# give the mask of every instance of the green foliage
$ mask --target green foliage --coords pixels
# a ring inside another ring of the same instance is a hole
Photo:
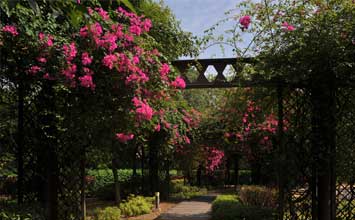
[[[39,204],[35,203],[31,204],[27,204],[17,205],[15,200],[10,200],[6,201],[0,201],[0,208],[1,206],[0,215],[0,219],[3,220],[44,220],[44,211],[40,206]]]
[[[94,220],[120,220],[121,212],[119,208],[115,207],[107,207],[104,209],[96,209],[94,215]]]
[[[170,60],[174,60],[181,56],[193,56],[197,54],[197,49],[194,43],[192,34],[181,29],[180,24],[175,17],[170,8],[164,5],[163,1],[158,2],[151,0],[143,0],[139,5],[139,11],[147,17],[151,19],[153,25],[152,29],[149,34],[154,40],[150,46],[157,48],[160,52]]]
[[[200,188],[195,186],[185,185],[184,184],[183,180],[173,180],[170,185],[171,189],[171,194],[172,192],[171,198],[179,200],[188,199],[206,194],[207,194],[207,189],[205,188]]]
[[[266,208],[274,208],[274,210],[277,206],[277,191],[274,189],[261,186],[242,186],[238,194],[239,195],[239,199],[242,204],[248,206],[254,206]]]
[[[9,213],[4,211],[0,211],[0,219],[5,220],[31,220],[33,219],[31,215],[29,214],[19,214]]]
[[[120,208],[121,212],[124,216],[136,216],[150,213],[153,207],[153,205],[154,197],[147,197],[131,195],[125,201],[120,204]]]
[[[240,203],[236,195],[219,195],[214,201],[212,205],[212,218],[215,220],[268,220],[275,219],[274,210],[270,209],[253,206],[246,206]]]

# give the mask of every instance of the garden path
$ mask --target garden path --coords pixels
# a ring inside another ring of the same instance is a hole
[[[170,209],[160,215],[158,219],[161,220],[207,220],[211,219],[211,212],[212,202],[215,198],[217,194],[213,193],[210,193],[210,194],[189,200],[190,201],[184,201],[177,204],[177,205]]]

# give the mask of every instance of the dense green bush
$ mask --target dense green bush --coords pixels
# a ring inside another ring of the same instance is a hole
[[[88,176],[92,180],[88,183],[87,188],[87,192],[88,196],[99,197],[103,199],[113,199],[114,193],[114,179],[113,174],[111,169],[100,169],[96,170],[89,170],[88,172]],[[132,176],[133,174],[133,170],[131,169],[121,169],[119,170],[118,171],[118,178],[121,185],[131,185]],[[140,177],[140,173],[137,173],[139,179],[137,180],[139,181]]]
[[[245,205],[250,206],[254,206],[266,208],[270,208],[275,209],[277,206],[277,192],[275,189],[259,186],[242,186],[239,192],[239,198],[241,202]]]
[[[272,209],[264,208],[253,206],[249,206],[243,205],[235,195],[219,195],[215,200],[212,205],[212,218],[215,220],[271,220],[275,219],[274,210]]]
[[[126,200],[120,204],[120,208],[122,215],[129,217],[130,216],[136,216],[150,213],[153,207],[153,205],[154,197],[146,197],[140,196],[130,195],[127,200]]]
[[[174,199],[190,199],[194,197],[203,195],[207,193],[207,189],[205,188],[200,188],[195,186],[185,185],[184,186],[184,181],[180,179],[176,180],[172,180],[170,185],[171,189],[170,190],[172,194],[171,193],[171,198]]]
[[[107,207],[104,209],[96,209],[94,215],[94,220],[120,220],[121,212],[119,208],[115,207]]]
[[[113,174],[111,169],[97,169],[93,170],[89,170],[86,178],[87,180],[87,196],[92,197],[98,197],[104,199],[114,199],[114,179]],[[142,181],[141,171],[137,169],[137,176],[133,177],[133,169],[118,169],[118,177],[121,187],[122,195],[128,195],[132,193],[138,193],[133,189],[138,189],[137,182],[139,186]],[[169,174],[173,177],[177,175],[177,170],[171,170]]]

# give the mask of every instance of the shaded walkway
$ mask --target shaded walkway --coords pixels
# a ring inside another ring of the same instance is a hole
[[[189,201],[185,201],[181,202],[166,212],[161,214],[159,218],[157,219],[162,220],[207,220],[211,219],[210,213],[211,211],[212,202],[215,198],[217,194],[210,194],[203,196],[193,199]]]

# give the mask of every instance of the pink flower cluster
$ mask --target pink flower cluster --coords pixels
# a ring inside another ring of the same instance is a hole
[[[73,60],[76,56],[77,54],[77,50],[74,42],[72,42],[69,46],[67,45],[63,45],[63,51],[67,61],[69,62]]]
[[[248,15],[244,15],[246,16],[242,16],[239,20],[239,22],[242,28],[242,30],[247,29],[248,29],[250,24],[251,24],[251,17]]]
[[[129,29],[130,33],[134,35],[139,36],[143,33],[148,32],[152,26],[152,23],[150,19],[144,19],[144,21],[142,16],[140,17],[133,13],[128,12],[123,9],[120,6],[117,11],[120,14],[124,16],[129,18],[130,22],[130,26]]]
[[[172,83],[171,81],[171,86],[175,88],[177,88],[184,89],[186,86],[186,84],[183,78],[179,76],[180,77],[177,77]]]
[[[207,171],[212,172],[223,162],[224,155],[225,156],[223,151],[216,149],[218,148],[210,147],[206,147],[207,155],[207,162],[206,167]]]
[[[85,75],[81,77],[79,77],[80,85],[83,87],[87,88],[91,88],[93,91],[95,88],[95,84],[93,83],[92,76],[90,75]]]
[[[49,47],[51,47],[55,44],[53,43],[54,37],[48,34],[48,35],[45,34],[41,32],[38,36],[40,41],[46,46]]]
[[[171,109],[171,105],[167,104],[179,93],[179,89],[185,88],[186,84],[182,77],[169,77],[171,70],[169,64],[159,62],[163,57],[156,49],[146,50],[141,45],[141,41],[134,37],[149,31],[152,25],[150,20],[126,11],[121,8],[115,13],[109,13],[101,8],[89,9],[88,23],[80,29],[77,34],[71,35],[69,43],[56,42],[56,47],[54,47],[54,38],[50,34],[38,33],[38,53],[33,63],[28,66],[27,74],[50,80],[65,80],[65,85],[72,89],[83,89],[98,90],[104,86],[98,86],[94,83],[113,80],[113,91],[118,91],[117,96],[119,100],[123,92],[125,97],[134,97],[131,102],[127,103],[127,99],[122,98],[123,107],[128,116],[126,131],[122,130],[116,136],[119,141],[123,143],[133,139],[134,135],[126,132],[134,127],[137,134],[148,133],[143,130],[149,129],[158,132],[163,129],[171,134],[171,143],[182,144],[188,144],[192,143],[187,133],[193,128],[198,126],[199,121],[197,111],[183,111],[175,109]],[[16,28],[5,27],[1,30],[15,35]],[[56,49],[60,50],[60,61],[64,56],[64,62],[58,62]],[[180,123],[182,119],[185,123]],[[151,106],[155,106],[154,110]]]
[[[168,80],[168,77],[167,77],[170,71],[170,68],[168,64],[164,63],[164,65],[163,63],[159,70],[160,75],[163,80]]]
[[[5,25],[4,27],[3,25],[2,31],[5,32],[9,33],[10,34],[15,37],[16,36],[19,34],[16,27],[12,25]]]
[[[114,65],[117,61],[118,59],[116,55],[112,54],[109,54],[105,56],[102,60],[102,64],[110,69],[110,70],[113,69]]]
[[[93,59],[92,56],[90,56],[88,52],[83,52],[82,55],[82,64],[85,65],[89,65],[91,64]]]
[[[283,22],[282,24],[282,28],[286,31],[294,31],[295,29],[296,28],[292,25],[291,25],[287,22]]]
[[[133,134],[118,133],[116,134],[116,138],[117,138],[119,142],[123,143],[127,143],[129,141],[134,139],[134,134]]]
[[[32,65],[28,71],[29,74],[32,75],[36,75],[37,72],[41,71],[41,67],[34,65],[33,67]]]
[[[134,97],[132,101],[134,105],[136,108],[136,116],[138,121],[149,120],[151,120],[153,116],[154,112],[152,108],[145,102],[147,101],[142,101],[136,97]]]

